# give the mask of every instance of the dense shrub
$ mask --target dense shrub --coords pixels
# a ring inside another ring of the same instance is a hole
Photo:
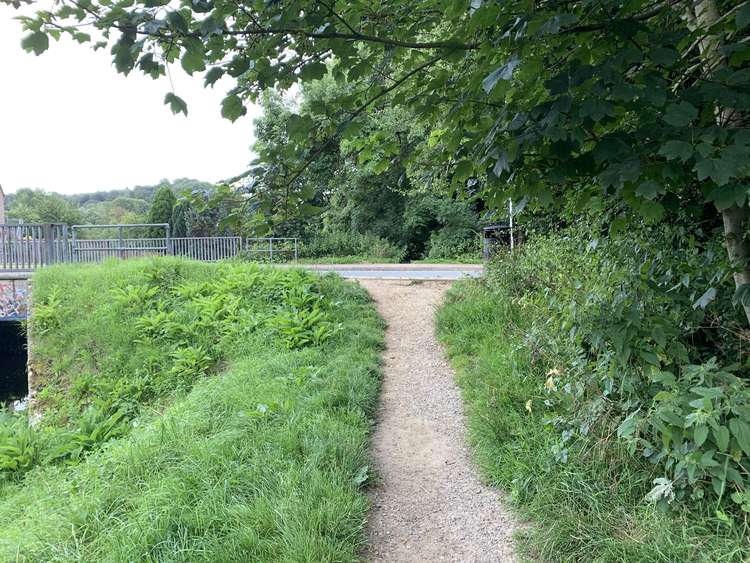
[[[545,405],[555,413],[550,420],[563,436],[556,449],[557,460],[564,461],[570,447],[594,429],[615,431],[634,455],[637,451],[663,473],[656,481],[649,497],[669,504],[675,498],[712,496],[724,500],[731,498],[741,512],[749,509],[747,488],[750,483],[750,390],[747,385],[748,359],[742,348],[744,338],[740,311],[732,305],[733,283],[721,247],[711,239],[701,243],[678,230],[664,228],[632,232],[630,238],[589,238],[580,229],[529,244],[521,253],[502,259],[502,270],[495,269],[491,281],[514,299],[534,299],[548,312],[547,334],[558,332],[567,338],[566,354],[559,358],[542,352],[551,348],[539,342],[540,360],[548,363]]]
[[[429,241],[427,258],[438,260],[460,260],[475,261],[481,258],[481,240],[478,234],[472,230],[456,231],[451,231],[445,228],[432,234]]]
[[[538,236],[512,255],[499,255],[483,282],[467,282],[452,293],[440,316],[440,332],[459,368],[480,461],[492,478],[511,491],[523,510],[542,525],[530,535],[532,552],[546,560],[742,560],[750,551],[747,543],[750,481],[750,389],[748,385],[747,331],[741,310],[733,303],[734,288],[723,250],[713,237],[696,231],[689,237],[677,227],[631,227],[627,236],[610,236],[590,227],[574,227],[555,235]]]
[[[300,258],[322,258],[355,256],[386,260],[396,262],[401,261],[404,255],[404,250],[385,239],[372,235],[353,232],[322,232],[300,245]]]

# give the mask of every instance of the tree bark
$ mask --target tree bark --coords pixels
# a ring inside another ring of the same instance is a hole
[[[750,216],[750,211],[745,201],[741,206],[733,205],[727,209],[719,210],[723,220],[725,242],[730,263],[734,271],[735,286],[739,289],[742,285],[750,283],[750,245],[746,237]],[[692,22],[699,30],[709,28],[719,20],[720,16],[715,0],[693,0],[693,4],[688,15],[688,22]],[[706,75],[710,75],[718,68],[725,64],[720,52],[721,38],[716,35],[708,35],[698,44],[703,61]],[[740,127],[744,122],[744,117],[730,108],[716,108],[716,123],[721,127],[729,128]],[[750,303],[742,305],[749,325],[750,323]]]

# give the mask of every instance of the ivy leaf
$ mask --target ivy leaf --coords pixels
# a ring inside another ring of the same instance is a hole
[[[34,52],[34,54],[38,56],[49,48],[49,39],[46,34],[40,31],[36,31],[22,38],[21,44],[22,48],[28,52]]]
[[[238,95],[232,94],[223,99],[222,104],[221,115],[225,118],[233,122],[247,113],[247,111]]]
[[[520,59],[514,55],[506,64],[496,69],[491,73],[485,77],[482,83],[482,87],[486,94],[490,94],[499,80],[511,80],[514,71],[520,63]]]
[[[171,111],[175,114],[182,112],[186,117],[188,113],[187,104],[181,98],[173,93],[167,93],[164,99],[164,104],[170,106]]]
[[[716,298],[717,292],[716,288],[710,287],[693,305],[694,310],[698,308],[704,309]]]
[[[663,119],[669,124],[675,127],[684,127],[690,124],[698,115],[698,109],[688,102],[683,101],[675,104],[670,104],[667,108]]]

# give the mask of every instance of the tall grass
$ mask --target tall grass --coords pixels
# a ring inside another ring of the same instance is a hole
[[[211,350],[213,365],[187,387],[178,385],[172,392],[145,395],[126,432],[99,444],[75,464],[41,463],[18,479],[7,480],[0,489],[0,561],[354,561],[361,549],[367,501],[361,490],[368,477],[368,439],[378,388],[378,352],[382,343],[382,324],[364,292],[331,276],[318,280],[300,272],[290,285],[293,297],[281,290],[275,303],[260,287],[273,288],[274,284],[259,285],[257,302],[249,292],[237,331],[227,340],[209,329],[205,337],[224,344]],[[71,307],[68,319],[80,329],[42,340],[45,359],[56,349],[62,359],[55,392],[48,399],[55,413],[79,411],[85,393],[67,405],[64,388],[76,385],[80,372],[63,367],[80,365],[79,350],[94,370],[103,357],[91,352],[92,343],[100,343],[101,354],[120,358],[107,366],[135,366],[129,358],[143,353],[138,346],[158,350],[160,339],[150,342],[125,341],[116,315],[93,321],[89,332],[72,317],[80,312]],[[61,282],[75,305],[90,301],[90,314],[109,308],[101,300],[114,287],[137,284],[148,264],[137,262],[96,268],[64,268],[50,272],[49,277]],[[326,321],[339,328],[324,342],[290,346],[265,319],[276,319],[284,310],[298,315],[320,299],[327,301]],[[168,261],[179,271],[177,284],[234,279],[240,274],[271,280],[279,274],[252,266],[210,266]],[[52,285],[41,284],[40,294],[43,304]],[[89,277],[104,289],[91,291]],[[54,417],[54,424],[64,424],[63,417]],[[128,379],[119,373],[116,383]]]
[[[549,358],[561,361],[575,354],[537,295],[515,296],[490,281],[465,281],[454,286],[438,316],[439,333],[458,372],[459,382],[465,401],[475,456],[486,479],[511,493],[511,499],[518,512],[529,524],[517,539],[522,552],[538,561],[672,561],[745,561],[750,555],[750,545],[739,528],[716,516],[713,506],[699,500],[664,511],[644,500],[657,470],[629,455],[607,428],[593,430],[591,439],[570,448],[564,461],[554,454],[561,438],[548,422],[556,413],[547,407],[544,383],[548,379]],[[494,274],[512,276],[514,272],[498,270]]]

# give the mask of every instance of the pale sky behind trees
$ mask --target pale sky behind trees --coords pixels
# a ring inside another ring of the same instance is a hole
[[[88,45],[79,45],[69,40],[51,41],[50,49],[38,57],[21,49],[20,42],[24,34],[20,23],[13,18],[20,12],[0,4],[0,149],[0,183],[7,194],[23,187],[38,188],[68,194],[155,184],[161,179],[186,177],[215,182],[242,172],[252,158],[249,147],[253,141],[252,119],[260,114],[259,107],[248,107],[248,114],[233,124],[220,116],[220,102],[230,84],[219,81],[212,90],[203,88],[202,75],[189,77],[178,64],[170,66],[175,93],[187,102],[189,115],[173,115],[162,99],[171,88],[168,78],[153,80],[136,72],[126,77],[115,72],[108,49],[93,52]]]

